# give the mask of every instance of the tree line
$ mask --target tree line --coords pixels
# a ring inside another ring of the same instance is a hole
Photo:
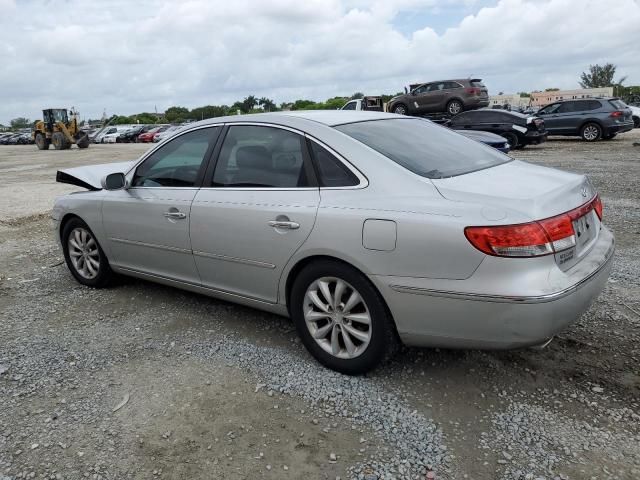
[[[323,102],[316,102],[311,100],[299,99],[292,102],[285,102],[277,105],[272,99],[250,95],[230,105],[208,105],[189,109],[185,107],[175,106],[167,108],[163,115],[146,112],[128,116],[116,116],[111,124],[132,124],[179,123],[235,114],[239,113],[243,114],[287,110],[333,110],[341,108],[349,100],[363,97],[363,93],[357,92],[349,97],[338,96],[330,98]],[[581,74],[578,82],[582,88],[614,87],[614,96],[618,96],[629,103],[640,103],[640,86],[625,87],[621,84],[626,80],[626,76],[614,81],[617,66],[610,63],[602,65],[590,65],[588,70]],[[32,127],[35,122],[23,117],[19,117],[11,120],[11,129],[19,129]],[[382,95],[383,103],[387,102],[394,96],[403,92],[392,95]],[[525,92],[519,92],[523,98],[531,95]],[[102,123],[98,120],[87,120],[88,123]],[[548,88],[544,91],[560,90],[557,88]]]

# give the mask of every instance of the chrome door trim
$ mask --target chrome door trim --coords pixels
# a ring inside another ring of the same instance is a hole
[[[573,293],[581,288],[602,271],[612,261],[615,248],[612,244],[605,256],[605,260],[592,272],[575,284],[557,292],[542,295],[532,296],[520,296],[498,295],[440,290],[393,284],[388,285],[390,288],[399,293],[415,294],[438,297],[453,298],[463,300],[480,301],[498,303],[507,303],[528,304],[545,303],[555,301],[565,297]]]
[[[125,244],[144,247],[170,251],[174,252],[185,253],[191,254],[193,252],[189,249],[185,249],[177,247],[167,246],[136,241],[130,240],[115,237],[111,237],[108,239],[114,242]]]
[[[241,258],[222,255],[199,251],[193,251],[193,254],[197,256],[231,262],[249,265],[261,268],[273,269],[276,268],[276,265],[270,263],[254,260]]]

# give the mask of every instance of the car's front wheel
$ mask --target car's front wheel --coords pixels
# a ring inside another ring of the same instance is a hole
[[[393,108],[393,113],[401,115],[407,115],[408,113],[408,109],[405,104],[400,103],[398,104],[396,104]]]
[[[61,237],[64,256],[68,268],[79,283],[90,287],[99,288],[107,285],[113,276],[107,257],[98,242],[94,234],[82,220],[76,217],[68,221],[64,226]]]
[[[397,344],[397,336],[392,319],[380,295],[366,277],[351,267],[339,262],[326,260],[314,262],[303,269],[294,281],[290,298],[291,313],[302,341],[311,354],[323,365],[339,372],[352,375],[364,373],[374,368],[387,356],[392,352]]]
[[[599,140],[602,136],[602,128],[596,123],[586,123],[582,128],[580,133],[582,138],[586,141],[592,142]]]

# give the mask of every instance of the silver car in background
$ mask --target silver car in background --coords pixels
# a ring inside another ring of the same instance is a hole
[[[409,345],[476,348],[509,348],[542,344],[581,316],[604,287],[611,268],[615,239],[602,222],[602,202],[586,177],[518,161],[427,120],[377,112],[311,111],[223,117],[192,124],[132,162],[82,167],[58,172],[57,180],[90,190],[58,198],[53,209],[54,227],[71,273],[82,285],[105,287],[115,272],[155,281],[292,317],[306,347],[324,366],[355,375],[375,367],[401,341]]]

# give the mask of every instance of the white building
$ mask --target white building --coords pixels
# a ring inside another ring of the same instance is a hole
[[[493,95],[489,97],[489,108],[494,106],[498,106],[502,107],[507,105],[513,108],[517,108],[522,107],[524,108],[529,106],[530,98],[526,97],[522,97],[518,94],[504,94],[502,95]]]
[[[602,96],[605,97],[609,97],[613,96],[613,87],[604,87],[600,88],[581,89],[569,90],[563,90],[540,92],[535,92],[531,94],[531,104],[535,106],[543,106],[559,100],[567,100],[578,99]]]

